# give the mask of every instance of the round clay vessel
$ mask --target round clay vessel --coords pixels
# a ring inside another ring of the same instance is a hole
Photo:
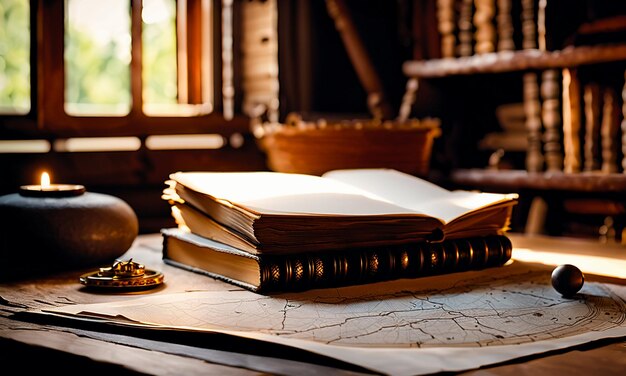
[[[24,277],[37,273],[111,263],[129,249],[138,234],[138,222],[136,214],[128,204],[119,198],[104,194],[86,192],[78,196],[54,198],[50,197],[27,197],[16,193],[0,197],[0,279],[4,277]]]

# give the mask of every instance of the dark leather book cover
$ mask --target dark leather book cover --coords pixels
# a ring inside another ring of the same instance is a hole
[[[368,249],[351,249],[334,252],[310,252],[280,256],[272,255],[254,255],[225,244],[174,229],[163,229],[163,260],[169,264],[225,281],[256,292],[265,293],[289,291],[300,291],[317,288],[337,287],[404,278],[414,278],[495,267],[503,265],[512,257],[512,245],[509,239],[503,235],[450,240],[438,243],[416,243],[403,246],[375,247]],[[242,271],[237,268],[244,263],[248,265],[244,269],[251,270],[250,265],[254,265],[256,271],[248,273],[248,280],[236,277]],[[229,267],[220,269],[218,265],[225,260]],[[180,256],[181,245],[185,256]],[[176,252],[171,251],[176,243]]]

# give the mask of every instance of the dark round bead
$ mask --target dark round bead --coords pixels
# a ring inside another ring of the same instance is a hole
[[[551,282],[556,291],[565,297],[570,297],[577,293],[582,287],[584,283],[584,276],[580,269],[573,265],[567,264],[556,267],[553,271],[551,277]]]

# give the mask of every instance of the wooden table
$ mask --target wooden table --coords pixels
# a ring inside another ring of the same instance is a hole
[[[95,293],[85,290],[78,282],[78,277],[89,270],[63,272],[43,277],[0,283],[0,351],[4,367],[18,367],[21,372],[50,371],[86,374],[90,372],[126,374],[183,375],[206,374],[299,374],[331,374],[336,375],[367,374],[366,370],[353,366],[298,352],[268,346],[240,348],[223,337],[210,337],[209,342],[200,344],[169,340],[158,333],[148,336],[123,330],[103,330],[97,325],[76,326],[63,323],[39,322],[23,319],[24,312],[31,308],[39,308],[77,303],[94,303],[133,298],[140,293],[124,294]],[[620,374],[626,370],[626,340],[602,341],[543,356],[527,358],[463,373],[467,375],[508,375],[605,374]],[[165,285],[142,294],[163,294],[198,289],[218,289],[223,282],[165,265],[161,259],[161,238],[159,234],[140,235],[132,247],[123,257],[145,264],[147,268],[159,270],[165,274]],[[593,241],[543,238],[539,237],[530,238],[510,233],[514,246],[540,251],[561,252],[568,250],[578,253],[598,253],[626,261],[626,246],[603,244]],[[588,280],[596,279],[625,284],[626,280],[587,275]]]

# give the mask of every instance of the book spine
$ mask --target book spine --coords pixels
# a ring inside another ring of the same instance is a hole
[[[439,243],[414,244],[401,247],[384,248],[361,251],[347,251],[339,253],[314,253],[280,257],[272,256],[263,257],[260,262],[261,280],[259,291],[293,291],[317,288],[344,286],[404,278],[414,278],[501,266],[512,257],[512,244],[505,235],[449,240]]]

